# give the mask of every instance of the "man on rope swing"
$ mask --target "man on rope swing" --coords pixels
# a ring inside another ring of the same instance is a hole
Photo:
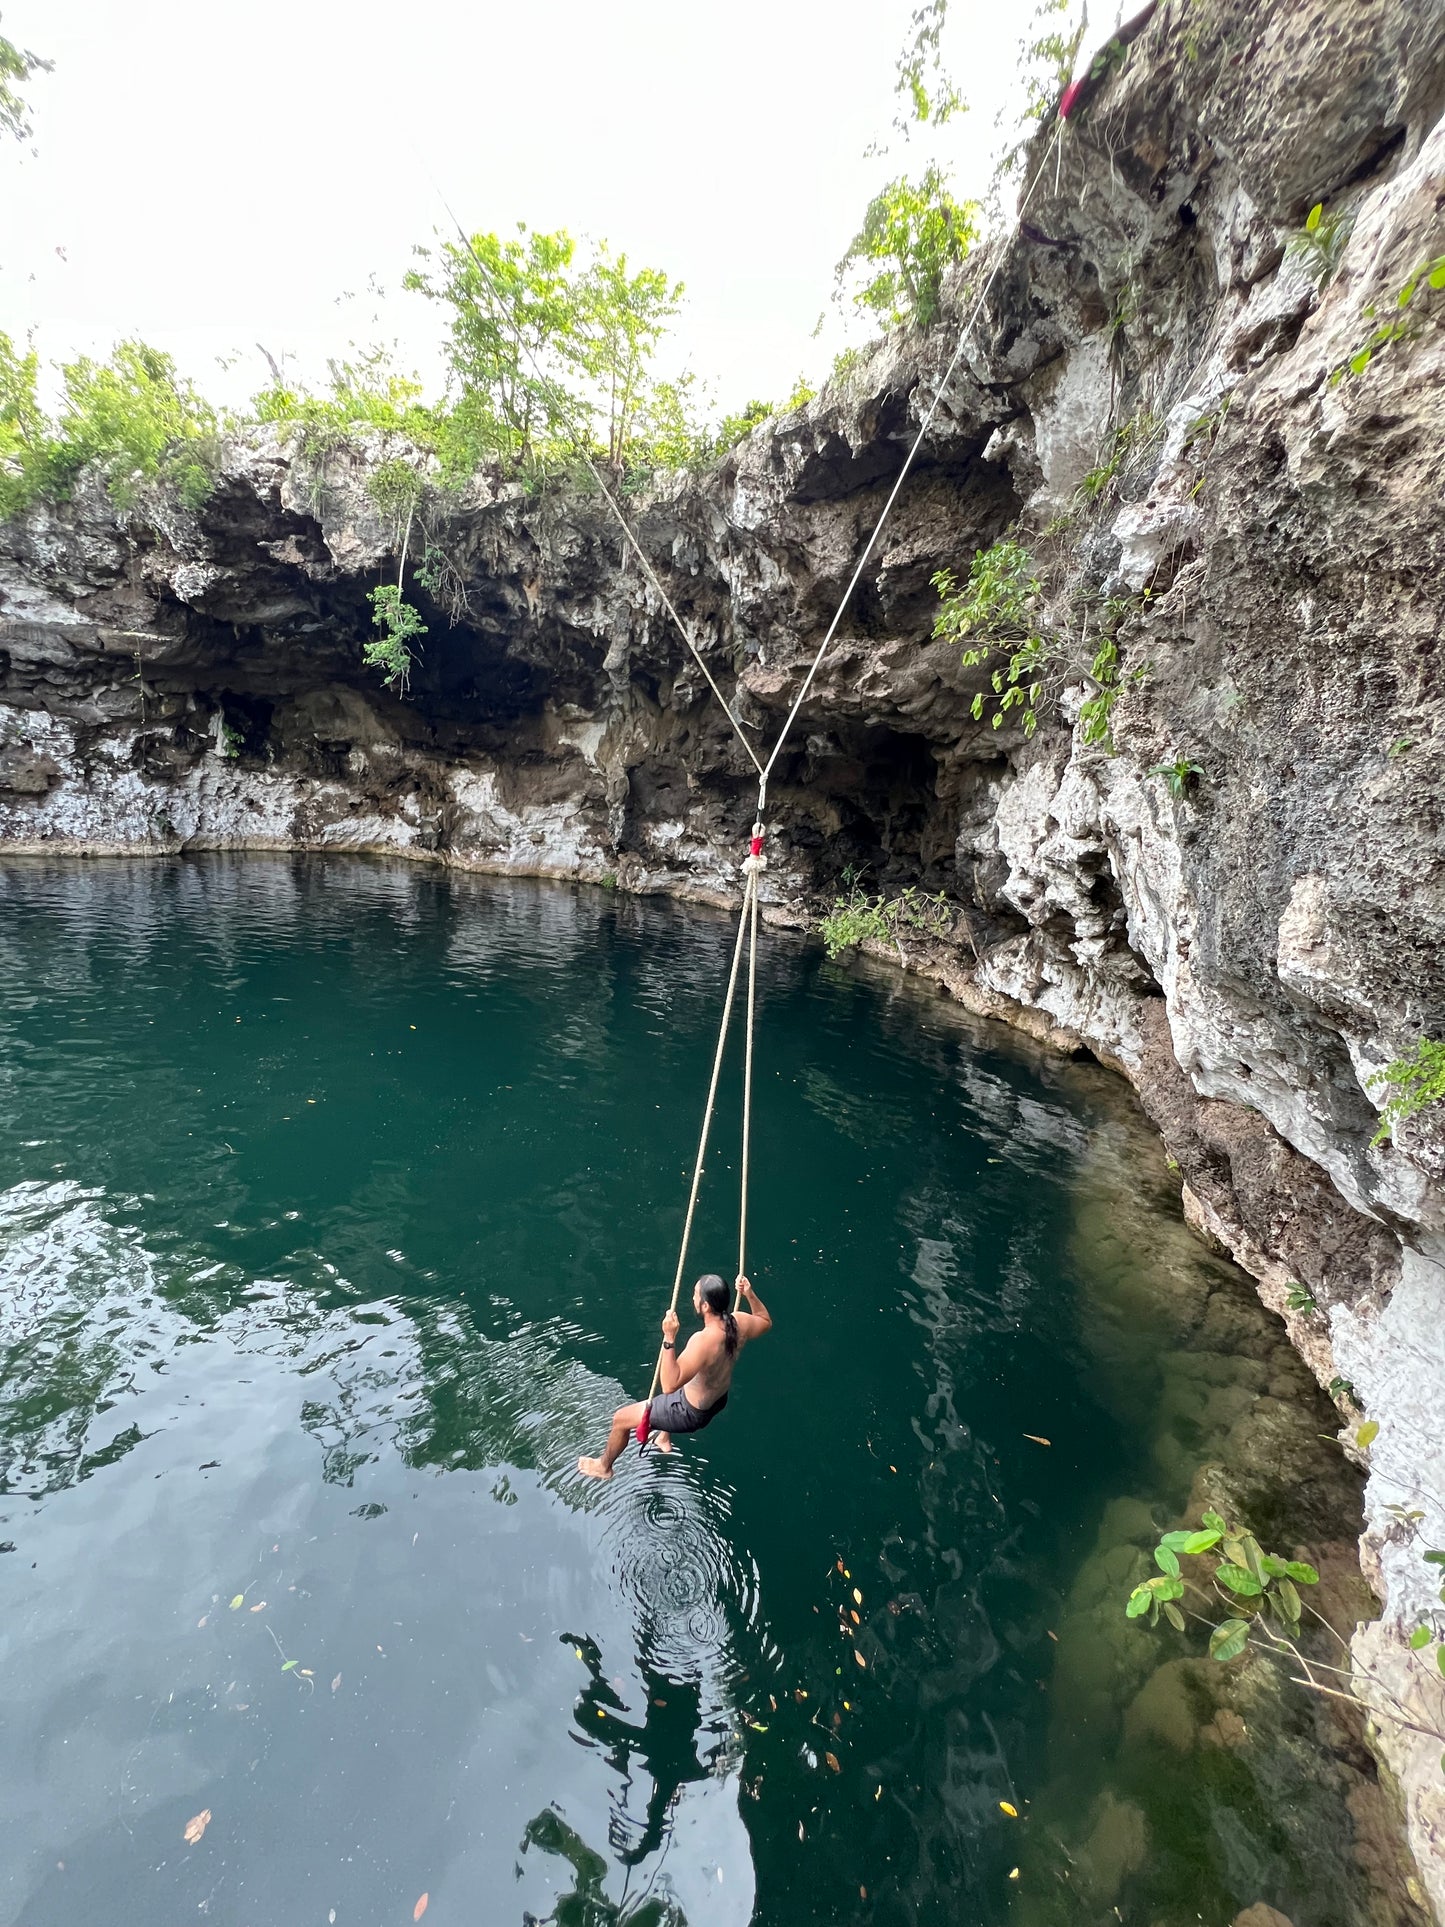
[[[732,1314],[728,1287],[718,1274],[706,1274],[694,1284],[693,1308],[703,1319],[703,1329],[691,1337],[680,1354],[675,1350],[679,1319],[670,1307],[662,1320],[661,1391],[653,1398],[617,1408],[601,1458],[580,1457],[578,1471],[589,1477],[608,1480],[634,1429],[641,1447],[654,1437],[660,1451],[671,1451],[671,1434],[696,1432],[707,1426],[726,1404],[736,1356],[741,1346],[769,1331],[773,1320],[745,1276],[737,1279],[737,1288],[750,1310]]]

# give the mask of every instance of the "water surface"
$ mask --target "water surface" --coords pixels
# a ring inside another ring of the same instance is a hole
[[[1289,1754],[1324,1789],[1281,1819],[1266,1757],[1136,1713],[1166,1653],[1120,1617],[1120,1586],[1200,1475],[1264,1420],[1288,1474],[1271,1525],[1295,1540],[1347,1529],[1312,1390],[1243,1280],[1187,1237],[1155,1148],[1114,1082],[770,935],[760,997],[752,1268],[778,1329],[746,1357],[726,1418],[667,1462],[630,1456],[606,1489],[575,1477],[616,1402],[644,1390],[670,1281],[730,932],[714,915],[550,886],[490,883],[354,861],[219,857],[171,864],[10,865],[0,870],[0,1541],[4,1745],[0,1752],[0,1918],[38,1927],[406,1922],[425,1894],[430,1921],[749,1923],[1219,1920],[1261,1897],[1326,1927],[1366,1919],[1343,1798],[1302,1715]],[[698,1268],[735,1264],[736,1096],[728,1094],[695,1245]]]

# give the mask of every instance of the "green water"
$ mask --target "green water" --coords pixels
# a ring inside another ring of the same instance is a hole
[[[359,862],[215,858],[174,864],[0,867],[0,1541],[0,1918],[31,1926],[407,1922],[424,1893],[430,1922],[946,1923],[1217,1920],[1262,1897],[1323,1927],[1362,1919],[1340,1786],[1278,1815],[1259,1792],[1279,1766],[1126,1712],[1168,1653],[1119,1614],[1120,1576],[1210,1460],[1270,1413],[1282,1482],[1270,1528],[1298,1540],[1350,1529],[1311,1390],[1245,1283],[1186,1236],[1153,1143],[1104,1073],[1045,1060],[917,992],[831,966],[793,938],[768,937],[760,1005],[752,1268],[777,1330],[745,1357],[726,1417],[669,1461],[627,1459],[606,1489],[575,1476],[616,1402],[643,1390],[670,1278],[730,931],[714,915],[549,886],[493,884]],[[698,1268],[733,1265],[736,1105],[729,1095],[695,1246]],[[1310,1730],[1287,1744],[1304,1780],[1333,1784]]]

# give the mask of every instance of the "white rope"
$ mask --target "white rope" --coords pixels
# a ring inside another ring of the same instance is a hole
[[[749,927],[750,931],[745,1040],[740,1178],[739,1236],[737,1278],[745,1277],[747,1270],[746,1256],[750,1163],[750,1129],[752,1094],[759,886],[759,873],[766,865],[766,857],[759,855],[747,858],[751,871],[745,903],[750,899]],[[761,838],[762,827],[760,821],[754,825],[755,838]],[[741,1292],[736,1292],[735,1310],[741,1305]]]
[[[714,1058],[669,1309],[676,1311],[703,1173],[707,1147],[743,948],[749,925],[749,910],[756,897],[756,868],[748,868],[735,945]],[[663,1351],[659,1348],[648,1399],[656,1393],[660,1377]]]
[[[524,342],[523,351],[537,379],[551,395],[558,414],[647,578],[701,671],[760,778],[755,838],[761,837],[768,780],[835,636],[853,593],[902,490],[1005,259],[1001,246],[973,304],[964,320],[948,364],[860,556],[765,765],[759,758],[602,474],[571,415],[567,400]],[[743,1089],[738,1276],[745,1276],[748,1204],[759,875],[767,859],[753,854],[744,862],[744,893],[669,1308],[675,1313],[693,1227],[745,936],[750,938]],[[500,295],[478,251],[433,176],[432,185],[472,259],[495,308],[501,309]],[[1054,150],[1060,146],[1065,123],[1061,120],[1018,206],[1021,221]],[[658,1350],[648,1400],[657,1392],[665,1347]]]

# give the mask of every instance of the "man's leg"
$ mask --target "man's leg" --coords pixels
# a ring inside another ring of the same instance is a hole
[[[601,1479],[611,1478],[614,1464],[625,1448],[629,1435],[640,1421],[647,1406],[646,1400],[619,1407],[614,1415],[606,1446],[600,1458],[579,1457],[578,1470],[586,1476]]]

